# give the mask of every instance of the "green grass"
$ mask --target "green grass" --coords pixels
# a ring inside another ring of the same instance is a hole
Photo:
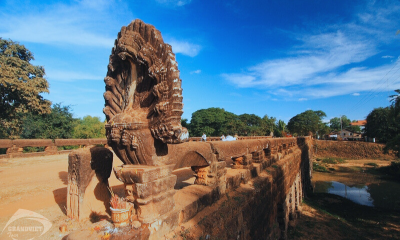
[[[27,146],[29,147],[23,147],[23,153],[38,152],[43,152],[45,149],[45,147],[31,147]]]
[[[366,163],[363,165],[376,167],[378,166],[378,164],[371,162],[370,163]]]
[[[329,157],[330,158],[325,158],[321,160],[323,163],[330,164],[345,163],[345,160],[341,158],[337,158]]]
[[[314,162],[313,165],[313,169],[314,171],[323,172],[329,172],[326,168],[325,166],[319,165],[319,164]]]

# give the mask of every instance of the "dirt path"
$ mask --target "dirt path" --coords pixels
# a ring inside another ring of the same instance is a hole
[[[57,222],[65,217],[65,210],[67,194],[68,158],[68,154],[54,155],[49,156],[25,158],[3,159],[0,160],[0,181],[1,185],[0,192],[0,233],[9,219],[19,209],[24,209],[33,211],[38,213],[49,219],[53,224],[53,236],[48,239],[59,239],[54,235],[58,230]],[[117,180],[113,173],[110,178],[110,184],[111,186],[120,188],[121,182]],[[114,165],[120,165],[121,163],[114,155]]]

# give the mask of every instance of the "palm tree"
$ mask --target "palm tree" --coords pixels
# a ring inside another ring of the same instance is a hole
[[[396,94],[389,96],[391,98],[390,102],[391,100],[392,104],[395,108],[399,108],[400,106],[400,89],[395,89],[397,90],[393,90],[398,94]]]

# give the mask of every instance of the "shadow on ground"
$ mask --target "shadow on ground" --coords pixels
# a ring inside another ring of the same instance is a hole
[[[68,172],[64,171],[60,171],[59,173],[59,177],[61,181],[62,181],[64,185],[68,185]]]

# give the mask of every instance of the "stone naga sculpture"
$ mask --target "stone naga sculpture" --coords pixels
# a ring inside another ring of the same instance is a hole
[[[181,126],[181,117],[183,110],[181,80],[179,76],[178,66],[170,45],[164,43],[160,32],[151,25],[146,24],[140,20],[135,20],[126,27],[122,27],[111,53],[109,62],[107,75],[105,79],[106,86],[104,111],[107,120],[106,131],[108,143],[120,159],[126,164],[159,166],[157,165],[166,165],[168,149],[167,144],[174,144],[184,142],[188,137],[188,130]]]

